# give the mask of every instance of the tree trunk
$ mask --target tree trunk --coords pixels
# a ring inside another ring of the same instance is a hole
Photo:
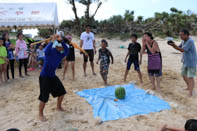
[[[87,2],[87,6],[85,14],[86,16],[87,24],[91,24],[90,21],[90,8],[91,0],[88,0]]]
[[[74,13],[75,17],[76,28],[78,29],[75,29],[81,31],[81,28],[79,18],[77,14],[77,9],[75,4],[75,0],[71,0],[70,2],[72,5],[72,9]]]

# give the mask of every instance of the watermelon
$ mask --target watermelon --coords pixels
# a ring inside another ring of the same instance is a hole
[[[117,87],[119,88],[116,88],[115,93],[116,98],[119,99],[124,99],[126,94],[125,88],[121,87]]]

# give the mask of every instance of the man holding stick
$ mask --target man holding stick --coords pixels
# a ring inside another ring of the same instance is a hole
[[[189,31],[185,30],[183,30],[180,32],[180,36],[183,41],[180,46],[178,46],[172,41],[168,41],[168,44],[174,48],[175,49],[179,51],[183,54],[182,60],[183,64],[182,69],[182,75],[185,82],[187,86],[187,89],[185,90],[189,90],[189,95],[191,98],[194,86],[194,78],[196,74],[197,57],[196,52],[196,48],[194,42],[189,36]]]
[[[39,107],[39,120],[44,121],[42,122],[47,121],[46,117],[44,116],[43,111],[47,102],[49,98],[49,94],[51,93],[53,97],[58,97],[57,100],[57,110],[60,111],[64,111],[61,105],[62,102],[65,94],[66,94],[66,91],[63,85],[58,77],[56,76],[55,71],[63,58],[68,55],[69,51],[69,50],[65,43],[66,43],[70,42],[66,39],[63,40],[60,35],[55,35],[53,36],[52,37],[52,42],[51,42],[46,46],[44,51],[45,53],[45,59],[43,68],[40,74],[39,80],[40,88],[40,94],[39,98],[40,102]]]

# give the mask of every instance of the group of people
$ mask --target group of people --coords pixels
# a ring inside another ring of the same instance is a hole
[[[38,49],[36,49],[36,47],[32,45],[29,48],[26,43],[27,42],[23,39],[23,35],[22,33],[18,33],[17,35],[17,39],[16,43],[12,43],[9,37],[10,37],[8,32],[5,32],[0,39],[0,83],[5,82],[10,79],[10,71],[11,69],[11,73],[12,79],[15,79],[15,73],[14,68],[15,70],[15,64],[16,60],[18,61],[19,65],[19,77],[24,77],[23,73],[22,72],[22,67],[24,66],[25,75],[28,76],[29,76],[28,71],[32,71],[34,70],[37,62],[41,69],[41,65],[43,65],[44,58],[44,54],[43,45],[40,45]]]
[[[73,37],[69,36],[66,36],[66,40],[63,40],[60,35],[55,35],[52,40],[47,46],[45,50],[45,58],[44,67],[40,75],[40,94],[39,101],[40,99],[39,118],[42,122],[46,120],[43,113],[44,108],[47,101],[50,93],[55,97],[58,97],[57,108],[58,110],[62,111],[63,109],[61,105],[63,99],[66,91],[63,85],[59,79],[55,74],[55,71],[62,59],[67,55],[63,75],[63,80],[67,69],[69,61],[72,65],[73,75],[73,79],[75,78],[74,73],[74,65],[75,57],[74,48],[71,42]],[[147,69],[151,84],[153,89],[160,89],[160,84],[162,73],[162,58],[161,51],[158,44],[154,39],[151,33],[147,32],[143,36],[142,43],[142,47],[137,41],[137,37],[136,33],[131,35],[131,42],[128,47],[128,52],[125,59],[127,63],[124,79],[126,81],[127,76],[131,66],[133,63],[138,75],[141,83],[143,82],[142,75],[140,68],[140,64],[142,64],[142,58],[143,54],[148,54],[148,65]],[[169,45],[183,53],[183,60],[182,75],[187,85],[187,89],[189,90],[189,95],[192,96],[192,92],[194,87],[194,79],[196,71],[196,59],[197,61],[196,53],[196,49],[193,40],[189,37],[189,33],[187,30],[183,30],[180,32],[180,36],[183,41],[180,46],[176,46],[173,41],[168,42]],[[87,63],[89,59],[92,70],[92,74],[96,75],[94,68],[94,55],[96,54],[96,50],[94,34],[91,31],[90,26],[86,26],[86,31],[81,34],[80,40],[80,47],[84,49],[87,54],[83,53],[84,57],[83,70],[84,68],[84,76],[87,77],[86,69]],[[101,42],[101,47],[98,52],[99,52],[97,63],[98,64],[100,60],[100,73],[103,80],[106,85],[107,83],[107,76],[109,68],[110,63],[113,64],[114,60],[113,55],[107,47],[108,43],[104,38]]]
[[[19,73],[20,77],[24,77],[22,75],[22,65],[24,65],[25,69],[25,75],[29,76],[28,75],[27,70],[27,63],[28,59],[27,46],[24,40],[23,41],[23,37],[22,33],[19,33],[17,36],[18,40],[16,41],[16,45],[10,41],[9,37],[9,33],[5,32],[7,33],[2,34],[4,35],[0,38],[0,82],[6,82],[9,78],[10,80],[9,71],[11,69],[12,78],[14,79],[15,77],[14,68],[16,56],[18,58],[19,64]]]
[[[5,82],[9,77],[9,67],[11,68],[12,78],[14,78],[14,66],[15,56],[17,56],[19,63],[19,76],[23,77],[21,69],[24,64],[25,71],[25,75],[28,76],[27,70],[27,66],[35,69],[35,57],[38,61],[42,62],[38,64],[43,67],[39,77],[40,90],[40,94],[39,98],[40,102],[39,109],[39,119],[42,121],[47,121],[43,113],[44,108],[49,98],[49,94],[53,94],[53,97],[58,97],[57,106],[57,110],[63,111],[61,104],[66,93],[66,91],[60,79],[56,76],[55,71],[61,63],[62,59],[64,62],[64,69],[62,78],[65,79],[65,75],[70,62],[72,66],[73,81],[75,78],[75,47],[72,43],[72,35],[63,36],[59,34],[53,35],[45,47],[41,44],[36,51],[37,55],[35,54],[35,50],[34,45],[31,45],[29,51],[23,38],[23,34],[19,33],[17,36],[18,40],[16,41],[16,45],[10,42],[8,33],[5,33],[0,40],[0,79],[2,83],[4,77]],[[142,41],[142,45],[137,41],[138,37],[135,33],[131,35],[131,42],[128,46],[128,51],[125,58],[125,62],[127,63],[124,78],[125,82],[132,64],[134,64],[134,69],[138,74],[140,82],[143,83],[143,79],[142,74],[140,70],[140,66],[142,63],[142,59],[144,54],[148,54],[148,60],[147,69],[149,78],[152,85],[152,89],[156,89],[160,90],[160,84],[162,73],[162,58],[161,51],[157,42],[153,37],[151,33],[147,32],[143,35]],[[196,74],[196,67],[197,61],[196,50],[194,42],[190,37],[189,31],[183,29],[180,33],[180,38],[183,40],[179,47],[173,41],[169,41],[168,44],[183,54],[182,60],[183,64],[182,69],[182,75],[185,82],[189,91],[189,95],[192,96],[194,85],[194,78]],[[80,41],[81,54],[83,54],[84,61],[83,65],[84,77],[88,76],[86,70],[88,60],[89,59],[92,71],[92,75],[96,75],[94,68],[94,56],[97,52],[96,48],[94,35],[91,31],[91,27],[86,25],[86,31],[81,34]],[[98,51],[98,59],[96,62],[98,65],[100,61],[100,74],[103,80],[106,85],[108,84],[107,79],[110,64],[114,64],[114,59],[112,53],[108,48],[108,43],[104,38],[101,42],[101,47]]]
[[[147,67],[149,78],[151,82],[152,86],[152,89],[156,89],[160,90],[160,84],[162,73],[162,58],[161,51],[158,44],[154,39],[151,33],[147,32],[143,34],[142,43],[142,48],[140,45],[137,41],[137,35],[133,34],[131,35],[131,39],[132,43],[129,44],[128,51],[127,56],[126,54],[125,63],[127,60],[127,68],[126,68],[124,80],[126,81],[126,78],[131,65],[133,63],[136,70],[139,76],[140,81],[143,82],[142,77],[142,75],[140,71],[140,66],[138,65],[142,64],[142,58],[143,54],[147,54],[148,56],[148,67]],[[175,49],[181,52],[182,54],[182,61],[183,65],[182,66],[181,73],[185,82],[187,86],[186,90],[189,90],[189,96],[193,95],[194,82],[194,78],[196,75],[197,55],[196,48],[194,42],[190,36],[190,34],[188,30],[184,30],[180,31],[180,37],[182,40],[181,44],[178,46],[172,41],[168,41],[168,45],[172,46]],[[139,57],[140,54],[140,59]]]

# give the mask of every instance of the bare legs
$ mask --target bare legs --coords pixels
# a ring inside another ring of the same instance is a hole
[[[187,77],[185,76],[183,76],[183,78],[187,86],[186,90],[189,90],[189,81]]]
[[[86,72],[87,62],[84,62],[83,64],[84,76],[86,77],[87,76]]]
[[[139,78],[141,83],[143,83],[141,71],[137,71],[138,75]]]
[[[45,107],[45,103],[41,101],[40,100],[39,109],[39,117],[38,117],[40,121],[44,122],[47,121],[47,120],[43,113]],[[60,95],[57,99],[57,110],[60,111],[64,111],[64,109],[62,107],[62,103],[64,96],[63,94],[61,97]]]
[[[46,117],[44,116],[43,111],[45,107],[45,103],[41,101],[40,100],[39,109],[39,120],[43,122],[47,121]]]
[[[3,66],[4,65],[0,64],[0,83],[4,82],[3,81],[3,76],[2,78],[3,70]]]
[[[92,70],[92,74],[95,75],[96,75],[95,71],[94,70],[94,62],[92,62],[94,61],[90,62],[90,65]],[[86,72],[87,62],[84,62],[83,64],[84,74],[85,78],[87,76]]]
[[[67,71],[68,65],[68,61],[65,61],[64,66],[63,77],[63,81],[65,79],[65,75]]]
[[[71,62],[71,63],[72,68],[73,80],[75,80],[75,62],[73,62],[75,61]]]
[[[194,82],[194,78],[188,78],[189,90],[189,96],[191,97],[193,94]]]
[[[107,72],[100,72],[100,73],[105,85],[108,85],[107,80]]]
[[[189,78],[185,76],[183,76],[183,78],[187,86],[187,89],[185,90],[189,90],[189,96],[191,97],[193,94],[194,82],[194,78],[192,77],[193,78]]]
[[[92,74],[95,75],[96,75],[96,74],[94,70],[94,62],[93,61],[91,62],[90,63],[92,71]]]
[[[141,83],[143,83],[142,76],[141,72],[139,71],[137,71],[138,75],[139,78]],[[126,69],[124,77],[124,82],[126,82],[126,79],[129,71],[130,70]]]
[[[7,79],[7,64],[0,64],[0,82],[1,84],[4,80],[6,83]]]
[[[7,71],[6,73],[7,69],[7,64],[3,64],[2,66],[3,68],[2,70],[3,74],[5,83],[7,80]]]
[[[64,95],[60,96],[57,98],[57,110],[60,111],[64,111],[64,110],[61,105],[64,97]]]
[[[159,77],[149,76],[150,81],[151,81],[153,91],[154,90],[156,90],[156,89],[160,90],[160,84],[161,78]],[[156,80],[157,86],[156,88],[155,82]]]
[[[129,70],[126,69],[124,77],[124,82],[126,82],[126,80]]]
[[[73,61],[71,62],[72,74],[73,75],[72,79],[75,80],[75,62]],[[69,62],[67,61],[65,61],[64,69],[63,76],[63,81],[65,78],[65,74],[66,74]]]

